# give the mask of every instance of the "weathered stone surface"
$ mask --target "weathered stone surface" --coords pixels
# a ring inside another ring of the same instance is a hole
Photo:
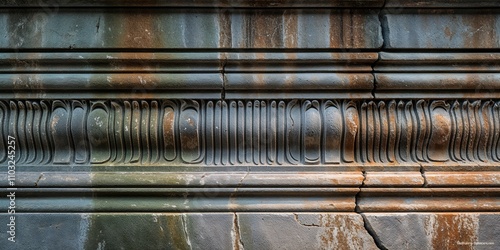
[[[133,0],[123,0],[119,1],[109,0],[71,0],[48,2],[35,2],[27,0],[5,0],[0,3],[0,6],[11,7],[44,7],[48,8],[69,7],[97,6],[104,7],[112,6],[113,7],[168,7],[215,7],[223,8],[234,7],[257,7],[261,8],[265,7],[269,8],[286,7],[313,7],[317,8],[324,7],[381,7],[385,0],[338,0],[334,1],[328,0],[289,0],[285,1],[267,0],[254,0],[250,1],[246,0],[191,0],[187,1],[183,0],[171,0],[167,1],[147,0],[142,0],[140,3]]]
[[[241,241],[241,245],[246,249],[377,249],[373,240],[364,227],[362,217],[357,214],[290,214],[286,213],[282,214],[248,214],[238,214],[238,218]]]
[[[396,8],[395,10],[391,10],[392,12],[396,12],[399,10],[403,10],[407,8],[491,8],[500,7],[500,2],[492,0],[477,0],[473,1],[467,0],[385,0],[384,3],[385,3],[384,7],[389,8]]]
[[[496,212],[500,209],[499,188],[472,187],[470,188],[457,187],[453,183],[449,183],[451,187],[435,188],[424,187],[416,188],[409,188],[405,187],[395,188],[387,188],[383,187],[377,188],[362,188],[357,197],[356,205],[357,205],[356,211],[361,212],[457,212]]]
[[[500,187],[500,62],[499,1],[439,0],[289,0],[236,0],[144,1],[80,0],[46,1],[9,0],[0,2],[0,165],[10,169],[0,173],[0,208],[14,204],[8,196],[15,186],[17,246],[0,237],[1,246],[28,249],[74,248],[79,249],[161,248],[174,249],[418,249],[497,249],[499,235]],[[10,218],[3,212],[0,219],[5,226]]]
[[[374,68],[374,72],[377,89],[373,95],[377,98],[394,98],[400,96],[402,92],[406,97],[411,98],[460,99],[468,98],[481,99],[498,98],[499,94],[499,87],[497,83],[500,76],[498,73],[499,67],[499,54],[495,53],[454,53],[442,51],[430,53],[406,53],[380,52],[380,59]]]
[[[347,213],[268,213],[264,214],[248,213],[211,213],[203,214],[185,213],[179,214],[157,213],[118,214],[114,213],[32,214],[23,213],[16,216],[16,243],[8,242],[7,237],[0,237],[0,243],[4,246],[13,246],[8,249],[61,249],[65,248],[76,249],[221,249],[377,249],[373,240],[364,227],[362,215]],[[1,214],[0,219],[3,225],[8,223],[8,215]]]
[[[235,241],[234,236],[230,233],[233,228],[234,215],[230,213],[224,214],[174,214],[158,213],[118,214],[114,213],[102,214],[89,214],[79,213],[69,214],[64,213],[60,214],[16,214],[16,232],[15,243],[8,241],[7,237],[1,237],[0,241],[3,246],[9,246],[9,249],[232,249]],[[0,217],[3,225],[8,223],[8,216],[3,213]]]
[[[500,33],[496,31],[500,28],[500,15],[495,9],[486,11],[482,10],[469,10],[467,11],[450,9],[440,10],[435,9],[427,10],[414,10],[404,10],[394,13],[389,12],[383,15],[384,35],[384,48],[389,49],[494,49],[500,47]]]
[[[367,227],[373,236],[377,239],[378,245],[386,249],[497,249],[500,244],[500,214],[496,213],[417,213],[405,213],[401,214],[381,213],[383,214],[367,213],[362,215],[365,217]]]
[[[9,35],[0,36],[0,49],[68,49],[72,50],[89,49],[109,49],[113,48],[126,49],[204,49],[231,48],[246,49],[250,48],[269,49],[299,48],[316,49],[334,48],[341,49],[381,48],[382,44],[381,28],[377,12],[369,9],[294,9],[269,8],[253,9],[233,9],[229,10],[210,8],[192,8],[186,9],[164,8],[137,8],[117,9],[113,11],[104,8],[95,8],[90,11],[80,10],[76,8],[51,8],[25,9],[20,12],[15,8],[0,11],[0,33]]]

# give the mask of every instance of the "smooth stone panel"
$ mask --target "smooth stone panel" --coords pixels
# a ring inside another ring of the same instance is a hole
[[[383,14],[384,40],[384,48],[389,49],[495,49],[500,47],[500,16],[498,12],[489,10],[470,10],[466,11],[462,10],[428,10],[408,11],[404,10],[395,12],[388,10]]]

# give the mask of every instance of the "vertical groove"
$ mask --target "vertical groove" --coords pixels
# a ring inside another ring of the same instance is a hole
[[[215,165],[221,165],[222,163],[222,134],[223,134],[221,125],[222,115],[221,116],[222,110],[222,105],[221,101],[217,101],[216,106],[215,104],[214,119],[214,136],[215,140],[214,151],[215,151],[214,162]]]
[[[150,162],[152,150],[149,138],[150,134],[149,128],[150,118],[151,120],[150,113],[150,106],[148,102],[146,101],[141,101],[140,107],[141,111],[140,112],[141,114],[140,133],[142,141],[141,142],[141,158],[140,162],[145,163]]]
[[[0,100],[0,162],[2,162],[6,160],[7,154],[7,144],[6,139],[4,135],[5,127],[7,126],[8,122],[7,123],[8,117],[8,111],[7,107],[2,100],[1,102]]]
[[[266,144],[268,141],[267,135],[268,130],[267,123],[267,104],[265,101],[261,101],[260,106],[261,113],[260,116],[260,146],[260,164],[262,165],[267,164],[267,156],[268,150],[266,146]]]
[[[276,157],[277,129],[277,106],[276,101],[272,101],[270,104],[268,115],[268,125],[267,123],[268,129],[268,141],[267,139],[268,145],[268,152],[267,163],[270,164],[276,163],[277,155]]]
[[[237,144],[238,162],[240,163],[244,163],[246,154],[245,153],[246,138],[245,123],[246,119],[245,112],[245,106],[244,102],[238,100],[237,107]]]
[[[138,101],[132,101],[132,111],[131,127],[130,129],[131,133],[132,155],[131,162],[134,163],[140,163],[141,159],[142,150],[141,135],[141,110],[140,105]]]
[[[229,118],[228,106],[226,101],[221,101],[221,132],[221,164],[224,165],[228,165],[229,163],[229,122],[228,118]]]
[[[124,144],[125,152],[124,151],[125,158],[123,162],[128,163],[132,162],[133,156],[132,135],[132,106],[130,102],[129,101],[125,101],[123,102],[124,106],[124,112],[123,121],[124,121],[122,125],[123,127],[124,139]]]
[[[32,164],[35,160],[37,152],[34,136],[33,132],[34,126],[34,115],[32,102],[28,101],[26,101],[26,135],[27,145],[30,145],[25,149],[26,155],[26,164]]]
[[[395,158],[396,152],[395,153],[396,146],[396,142],[399,138],[397,136],[397,129],[396,127],[399,120],[397,120],[396,115],[396,103],[394,100],[389,103],[388,108],[387,120],[388,122],[388,141],[387,154],[387,158],[389,162],[393,162],[396,161],[396,156]]]
[[[253,162],[255,165],[259,165],[260,161],[260,117],[261,119],[260,112],[260,102],[257,100],[254,101],[253,110],[253,119],[250,119],[254,122],[252,122],[253,128],[252,138],[253,144]]]
[[[112,110],[113,114],[114,112],[113,119],[113,127],[116,149],[115,148],[116,154],[116,160],[119,164],[120,163],[124,161],[126,156],[126,152],[124,139],[125,137],[123,129],[124,125],[124,121],[123,112],[122,106],[116,102],[111,102]]]
[[[251,101],[247,101],[245,112],[245,160],[246,163],[251,163],[253,160],[253,152],[252,145],[253,147],[252,140],[252,114],[253,106]]]
[[[28,150],[27,146],[28,144],[26,138],[26,107],[24,103],[20,101],[18,101],[17,106],[17,113],[18,111],[17,122],[18,126],[15,128],[17,128],[16,147],[16,154],[19,154],[16,158],[16,162],[21,163],[25,163],[26,161]],[[20,145],[18,149],[17,145]]]
[[[239,123],[238,119],[238,115],[237,113],[238,109],[236,101],[230,101],[229,104],[229,111],[228,124],[229,132],[228,130],[229,138],[229,164],[234,165],[236,165],[238,161],[238,130],[237,128]]]
[[[206,107],[206,139],[206,161],[205,161],[207,165],[213,164],[215,163],[214,156],[215,151],[214,140],[214,105],[212,101],[208,101]]]
[[[387,163],[388,161],[388,157],[387,159],[389,149],[388,145],[389,135],[389,122],[387,109],[385,103],[381,101],[378,106],[379,111],[380,127],[380,136],[381,138],[380,142],[379,153],[380,162]]]
[[[149,129],[149,133],[151,145],[151,163],[157,163],[160,157],[160,153],[159,132],[159,109],[158,102],[156,101],[152,101],[151,103],[150,120]]]
[[[285,146],[286,130],[286,108],[285,110],[286,105],[284,101],[280,101],[278,104],[277,117],[277,162],[280,166],[281,165],[285,163],[285,158],[286,150]]]

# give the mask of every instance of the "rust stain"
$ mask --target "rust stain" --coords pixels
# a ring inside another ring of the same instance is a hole
[[[436,214],[428,219],[426,222],[427,231],[432,233],[432,249],[474,249],[472,245],[459,245],[459,242],[472,243],[477,242],[478,219],[474,215],[462,214]]]
[[[365,46],[365,37],[366,39],[364,27],[366,26],[365,21],[365,16],[363,13],[359,13],[359,11],[354,11],[354,13],[351,13],[351,17],[350,15],[351,21],[351,35],[352,33],[350,44],[351,47],[356,47]]]
[[[132,13],[122,16],[125,32],[123,33],[124,37],[121,38],[121,45],[125,47],[136,48],[143,48],[162,47],[160,36],[156,35],[158,34],[156,28],[158,25],[158,21],[153,19],[154,13],[147,13]]]
[[[454,34],[448,26],[446,27],[444,32],[447,37],[451,40],[453,38]]]
[[[329,19],[330,23],[330,32],[329,37],[330,45],[329,43],[330,48],[337,48],[341,47],[342,43],[343,31],[343,25],[342,23],[343,19],[342,15],[339,15],[339,11],[337,10],[331,10]]]
[[[284,46],[287,48],[294,48],[298,47],[298,17],[296,12],[292,12],[291,10],[285,10],[283,14],[284,31],[285,35],[284,39]],[[294,53],[287,53],[288,59],[296,59],[296,54]]]
[[[465,42],[464,46],[467,48],[492,48],[496,47],[496,32],[494,28],[496,25],[496,19],[494,15],[475,15],[465,19],[464,24],[465,25],[470,27],[469,31],[465,34]]]
[[[342,41],[341,47],[344,48],[348,48],[352,47],[354,42],[353,41],[354,34],[353,33],[353,29],[352,10],[344,10],[342,14],[342,28],[341,26],[342,32],[341,42]]]
[[[360,232],[365,231],[359,215],[356,215],[356,217],[344,215],[326,214],[320,214],[320,227],[324,227],[324,232],[319,237],[321,249],[365,249],[370,248],[364,244],[369,243],[363,239]],[[358,216],[359,216],[359,220],[354,219]]]
[[[219,28],[219,47],[222,48],[231,48],[232,46],[232,35],[231,28],[232,24],[231,13],[227,10],[221,10],[218,12]]]
[[[252,21],[251,28],[252,36],[248,38],[251,40],[253,48],[278,48],[282,47],[283,40],[282,36],[283,24],[282,17],[281,13],[273,11],[259,11],[250,15]]]

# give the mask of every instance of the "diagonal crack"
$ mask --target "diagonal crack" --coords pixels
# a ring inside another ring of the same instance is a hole
[[[388,248],[384,247],[379,238],[373,229],[370,225],[369,222],[365,216],[361,211],[361,209],[359,206],[360,194],[361,196],[362,189],[365,184],[367,174],[365,170],[361,173],[363,174],[363,178],[362,183],[359,187],[359,191],[358,192],[355,196],[355,212],[361,216],[363,220],[363,224],[366,231],[372,238],[376,246],[380,249],[386,249]]]
[[[374,242],[379,249],[383,250],[387,250],[387,247],[384,246],[377,235],[375,231],[372,227],[365,215],[366,214],[361,213],[357,213],[360,214],[363,220],[364,227],[368,234],[373,238]]]
[[[35,183],[35,187],[38,187],[38,184],[41,179],[42,177],[43,179],[44,173],[41,173]]]

